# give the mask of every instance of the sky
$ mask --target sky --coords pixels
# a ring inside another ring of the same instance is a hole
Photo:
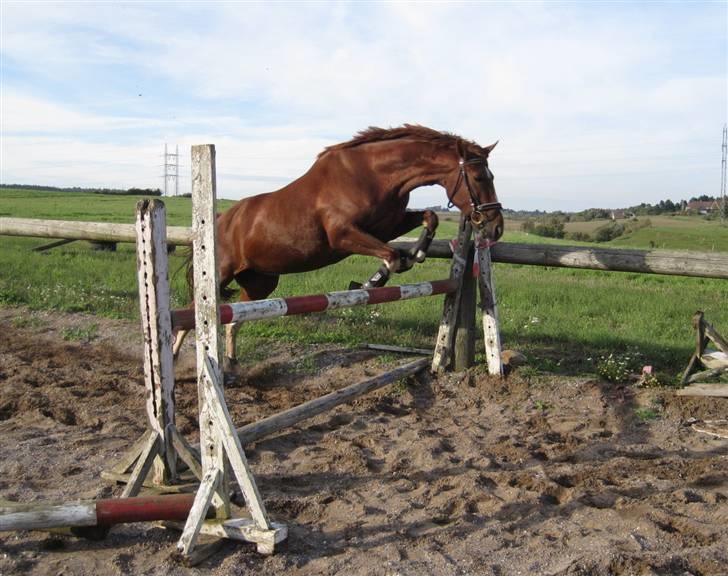
[[[485,146],[499,140],[490,160],[500,201],[509,209],[576,211],[592,207],[613,208],[720,193],[722,129],[728,115],[728,2],[106,2],[41,2],[1,0],[0,5],[0,183],[117,188],[163,188],[164,145],[180,150],[179,192],[190,192],[190,145],[215,143],[219,197],[235,199],[277,189],[306,172],[324,146],[347,140],[369,126],[392,127],[410,123],[455,133]],[[413,192],[410,207],[446,204],[445,190],[436,185]]]

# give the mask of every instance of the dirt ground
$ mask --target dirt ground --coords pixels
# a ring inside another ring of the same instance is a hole
[[[172,556],[179,533],[146,523],[115,527],[103,542],[40,532],[0,532],[0,575],[35,574],[356,574],[395,575],[636,574],[715,575],[728,573],[728,439],[695,430],[705,421],[725,419],[728,401],[721,399],[684,399],[669,391],[618,386],[590,378],[492,378],[479,370],[436,378],[425,373],[254,444],[246,450],[270,516],[289,525],[289,539],[272,557],[259,556],[252,545],[228,543],[215,555],[193,569],[181,564]],[[0,499],[20,502],[70,500],[118,495],[122,489],[99,478],[142,433],[145,426],[140,334],[137,324],[78,315],[39,313],[0,308]],[[235,423],[241,425],[371,375],[407,358],[381,357],[369,351],[320,346],[305,348],[280,345],[225,390]],[[195,441],[196,399],[192,350],[187,348],[178,367],[178,429]],[[90,323],[99,326],[91,343],[63,339],[63,335],[81,334]],[[638,408],[649,408],[660,416],[640,419]]]

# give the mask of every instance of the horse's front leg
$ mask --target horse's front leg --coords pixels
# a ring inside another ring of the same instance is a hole
[[[406,211],[404,217],[394,231],[393,239],[409,232],[421,224],[423,228],[418,239],[407,252],[399,251],[399,264],[392,270],[398,273],[404,272],[412,268],[415,263],[421,263],[425,261],[428,249],[434,237],[439,221],[435,212],[430,210],[422,211]],[[387,281],[392,267],[385,261],[384,265],[361,287],[365,288],[383,286]],[[351,283],[350,288],[355,287],[355,283]]]

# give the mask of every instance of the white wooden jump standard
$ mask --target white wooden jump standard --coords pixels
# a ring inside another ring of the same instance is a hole
[[[218,301],[219,297],[216,256],[215,195],[215,151],[212,145],[192,146],[193,245],[195,300],[200,445],[203,478],[177,547],[183,556],[190,557],[200,533],[208,533],[256,543],[260,553],[273,554],[275,544],[286,538],[287,530],[285,525],[270,522],[242,447],[226,407],[221,385],[222,380]],[[228,479],[229,468],[234,475],[252,519],[231,519]],[[207,511],[213,505],[218,521],[213,523],[206,522]]]

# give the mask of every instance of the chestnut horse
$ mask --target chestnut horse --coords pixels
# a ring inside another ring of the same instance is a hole
[[[503,218],[488,163],[489,155],[497,143],[485,148],[455,135],[416,125],[405,125],[394,129],[368,128],[349,141],[325,148],[307,172],[280,190],[242,199],[217,219],[217,236],[220,286],[224,288],[234,279],[240,287],[240,301],[265,299],[275,290],[281,274],[314,270],[335,263],[352,254],[373,256],[384,263],[363,287],[382,286],[393,272],[403,272],[422,260],[438,225],[438,218],[432,210],[406,211],[411,191],[421,186],[438,184],[445,188],[450,205],[456,205],[479,232],[494,243],[503,233]],[[425,226],[414,250],[402,253],[386,243],[420,226]],[[236,326],[228,324],[226,332],[226,362],[234,362]],[[179,334],[174,346],[177,353],[184,334]]]

